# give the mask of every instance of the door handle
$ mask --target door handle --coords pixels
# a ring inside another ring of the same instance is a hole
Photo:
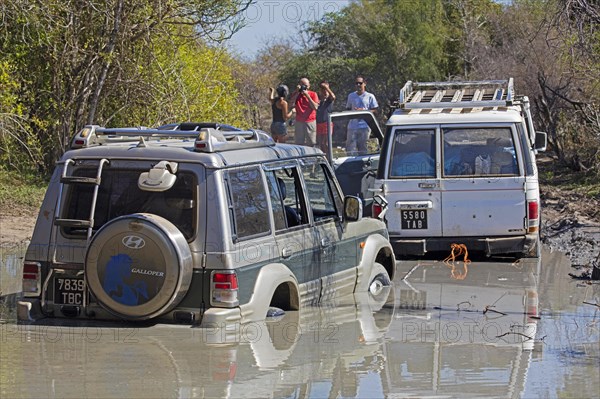
[[[328,239],[330,238],[322,238],[321,241],[321,246],[324,247],[328,247],[331,243],[332,242]]]
[[[289,258],[293,253],[292,249],[288,248],[284,248],[282,251],[282,257],[285,258]]]
[[[437,183],[419,183],[419,188],[423,188],[430,189],[435,188],[437,185]]]

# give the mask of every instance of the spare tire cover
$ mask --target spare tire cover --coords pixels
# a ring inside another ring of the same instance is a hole
[[[184,236],[171,222],[157,215],[139,213],[120,217],[107,223],[94,235],[87,250],[85,262],[85,277],[90,291],[104,308],[116,315],[126,319],[150,319],[170,310],[178,304],[187,292],[192,278],[193,266],[191,252]]]

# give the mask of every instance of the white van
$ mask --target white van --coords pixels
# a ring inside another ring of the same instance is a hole
[[[465,244],[469,250],[484,251],[486,255],[510,253],[532,256],[539,255],[540,198],[535,156],[538,150],[543,151],[546,145],[546,133],[534,131],[527,96],[515,96],[512,78],[508,80],[456,82],[407,82],[401,91],[398,106],[387,122],[386,131],[373,190],[387,207],[374,204],[373,215],[385,219],[396,255],[422,255],[429,251],[449,251],[452,243]]]

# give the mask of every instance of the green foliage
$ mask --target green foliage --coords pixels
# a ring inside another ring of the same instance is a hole
[[[150,124],[183,119],[205,118],[240,122],[242,113],[233,99],[237,94],[233,89],[231,69],[227,68],[227,57],[202,43],[207,38],[221,40],[239,27],[238,12],[248,5],[248,0],[134,0],[130,1],[114,0],[67,2],[56,0],[33,2],[26,0],[5,0],[0,7],[0,130],[1,160],[5,161],[9,168],[48,171],[67,146],[71,136],[87,124]],[[203,74],[208,77],[197,82],[197,77]]]
[[[315,83],[323,79],[329,80],[334,91],[338,94],[337,109],[343,109],[345,94],[353,90],[353,79],[356,74],[364,74],[368,80],[367,90],[375,94],[385,116],[390,108],[388,100],[394,101],[406,80],[427,81],[454,79],[470,80],[514,78],[517,94],[528,95],[531,100],[536,126],[548,134],[550,144],[561,160],[577,170],[600,177],[600,33],[598,29],[600,6],[593,0],[516,0],[504,3],[491,0],[410,0],[402,1],[380,0],[359,0],[352,3],[338,13],[326,15],[322,20],[310,24],[304,32],[311,40],[310,45],[290,58],[281,71],[280,78],[293,87],[301,76],[305,76]]]
[[[34,171],[42,163],[42,151],[40,142],[36,136],[32,132],[31,126],[23,115],[23,105],[19,98],[20,86],[18,82],[14,79],[15,73],[15,68],[10,64],[8,60],[0,61],[0,164],[8,166],[9,168],[21,171]]]
[[[368,82],[368,91],[375,93],[385,111],[387,100],[395,99],[405,80],[438,80],[446,76],[455,75],[458,71],[448,60],[446,49],[452,27],[447,22],[446,2],[441,0],[401,1],[374,0],[353,2],[339,13],[327,15],[324,19],[311,24],[306,33],[313,39],[313,46],[290,60],[281,75],[282,80],[295,85],[299,77],[305,76],[314,81],[326,79],[332,82],[332,87],[343,95],[353,90],[353,79],[356,74],[366,75]]]
[[[222,50],[208,46],[191,37],[191,28],[181,28],[178,33],[155,37],[150,45],[152,50],[149,60],[142,65],[138,65],[129,73],[137,77],[139,83],[137,88],[122,87],[114,94],[107,96],[116,106],[123,97],[128,99],[127,107],[114,113],[111,119],[106,121],[110,125],[116,126],[137,125],[148,125],[155,126],[168,123],[186,121],[211,121],[241,126],[246,124],[242,116],[243,112],[233,76],[232,61],[230,56]]]
[[[47,181],[34,174],[23,174],[19,172],[6,170],[5,168],[0,167],[0,206],[4,209],[18,209],[23,206],[27,207],[38,208],[43,200],[47,185]]]

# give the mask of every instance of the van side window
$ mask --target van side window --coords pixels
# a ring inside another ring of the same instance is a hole
[[[403,130],[399,129],[394,132],[392,154],[392,158],[390,162],[390,177],[435,177],[436,173],[435,166],[435,130],[431,129],[423,130]]]
[[[302,185],[299,176],[298,171],[296,167],[289,167],[266,172],[269,183],[269,188],[276,226],[277,231],[287,228],[291,228],[308,223],[308,218],[302,194]]]
[[[325,165],[314,163],[310,163],[302,166],[303,175],[306,185],[308,198],[315,222],[316,221],[327,219],[338,216],[338,211],[341,207],[337,190],[329,174],[325,169]]]
[[[443,154],[444,176],[472,176],[503,175],[513,176],[518,174],[515,147],[512,137],[512,133],[510,127],[491,127],[489,128],[449,128],[443,129]]]
[[[234,169],[227,172],[227,178],[233,211],[235,235],[237,239],[268,233],[270,230],[270,222],[267,198],[260,168],[257,166],[251,167]]]
[[[521,151],[523,155],[523,160],[525,167],[526,176],[534,176],[534,165],[535,161],[533,156],[531,154],[531,144],[529,143],[529,139],[526,133],[526,130],[523,124],[516,124],[519,138],[520,138],[521,147]]]

